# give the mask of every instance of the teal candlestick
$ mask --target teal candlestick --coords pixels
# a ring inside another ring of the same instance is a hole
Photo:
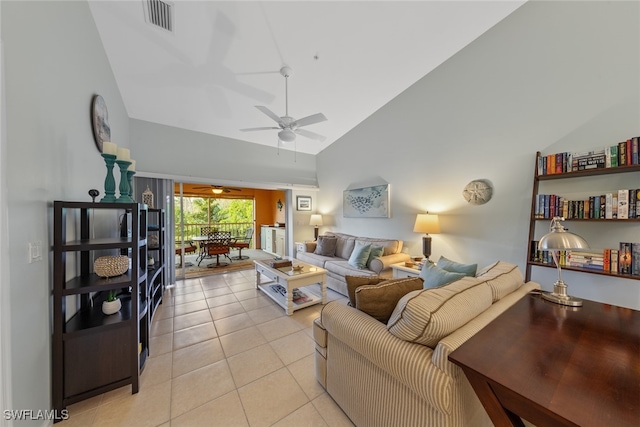
[[[116,161],[116,155],[106,154],[102,153],[101,155],[104,159],[106,164],[107,170],[105,181],[104,180],[105,196],[99,201],[102,203],[109,203],[116,202],[115,192],[116,188],[115,177],[114,179],[113,171],[114,165]]]
[[[128,168],[132,162],[121,160],[115,160],[120,169],[121,176],[119,188],[120,196],[115,202],[122,203],[134,203],[133,199],[129,196],[130,188],[129,190],[128,172]]]
[[[128,170],[127,172],[127,176],[129,188],[129,196],[132,200],[132,202],[135,202],[135,199],[133,197],[133,192],[132,179],[136,172],[131,170]]]

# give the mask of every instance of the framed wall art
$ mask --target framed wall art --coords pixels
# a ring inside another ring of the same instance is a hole
[[[312,201],[311,197],[307,196],[297,196],[296,200],[297,202],[297,210],[300,211],[311,211],[312,209]]]
[[[343,191],[343,216],[351,218],[390,218],[390,212],[389,204],[390,197],[389,184],[348,190]]]
[[[91,111],[91,120],[93,133],[96,146],[99,152],[103,153],[103,143],[106,141],[111,141],[110,132],[110,126],[108,122],[108,113],[105,101],[101,95],[95,95],[92,100]]]

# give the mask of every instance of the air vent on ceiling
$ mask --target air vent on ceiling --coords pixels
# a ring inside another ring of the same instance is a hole
[[[173,3],[159,0],[144,0],[144,8],[146,21],[151,24],[173,33]]]

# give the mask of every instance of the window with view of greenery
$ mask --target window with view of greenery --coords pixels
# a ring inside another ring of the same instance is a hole
[[[185,228],[185,239],[200,234],[199,227],[206,226],[220,226],[221,230],[226,230],[230,231],[235,235],[241,235],[246,232],[246,229],[251,227],[253,223],[253,200],[247,199],[224,199],[193,197],[183,197],[183,212]],[[179,230],[181,217],[180,212],[180,198],[176,197],[175,202],[176,236],[180,236]]]

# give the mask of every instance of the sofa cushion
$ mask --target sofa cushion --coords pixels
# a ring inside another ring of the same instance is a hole
[[[318,236],[317,244],[314,253],[319,255],[328,256],[334,256],[335,254],[337,243],[337,239],[332,236]]]
[[[459,273],[447,271],[440,268],[433,263],[427,262],[420,271],[419,277],[423,279],[424,283],[424,288],[435,288],[460,279],[466,276],[462,273]]]
[[[355,238],[356,242],[361,242],[365,244],[370,244],[373,246],[380,246],[384,248],[384,251],[383,255],[389,255],[401,252],[403,244],[403,240],[388,239],[374,238],[360,237]]]
[[[370,270],[366,269],[359,269],[349,264],[347,260],[343,260],[336,258],[331,259],[333,260],[327,260],[324,265],[324,267],[330,274],[329,275],[344,277],[348,275],[357,276],[375,276],[379,275]]]
[[[359,286],[355,291],[356,308],[368,314],[380,322],[387,323],[398,302],[403,296],[412,291],[422,289],[423,285],[423,279],[416,277],[411,278],[391,279],[375,284]]]
[[[346,275],[345,279],[347,286],[348,296],[350,301],[349,303],[352,307],[356,307],[356,301],[355,292],[358,287],[366,285],[375,285],[388,279],[377,276],[360,276]]]
[[[496,302],[506,295],[511,293],[524,284],[524,278],[517,265],[511,264],[503,261],[499,261],[486,268],[484,268],[478,278],[487,282],[491,289],[493,302]]]
[[[356,242],[354,249],[348,261],[350,265],[362,269],[366,267],[371,249],[371,244],[365,244],[361,242]]]
[[[347,260],[350,256],[354,248],[355,244],[356,237],[354,236],[342,233],[331,233],[329,232],[325,235],[334,236],[337,238],[337,244],[336,249],[335,256]]]
[[[370,264],[372,260],[383,255],[384,251],[384,247],[371,245],[371,248],[367,262],[367,267],[370,267]]]
[[[413,291],[401,298],[388,321],[387,328],[395,336],[406,341],[414,342],[434,348],[440,340],[471,320],[492,305],[492,291],[487,283],[476,278],[466,277],[441,287]]]
[[[450,260],[442,255],[437,263],[437,266],[442,269],[451,272],[462,273],[467,276],[471,276],[472,277],[476,275],[477,268],[477,264],[463,264]]]

